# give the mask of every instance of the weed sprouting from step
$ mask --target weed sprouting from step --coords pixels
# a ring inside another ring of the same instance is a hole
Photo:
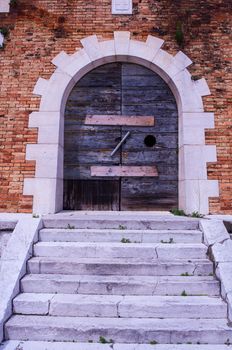
[[[121,241],[121,243],[131,243],[130,239],[124,238],[122,238]]]
[[[183,290],[183,293],[182,291],[181,296],[187,296],[187,294],[185,290]]]
[[[119,230],[126,230],[128,228],[124,225],[119,224],[121,225],[119,225]]]
[[[187,214],[184,212],[185,211],[177,208],[173,208],[175,209],[171,209],[170,211],[173,215],[178,216],[185,216],[195,218],[202,218],[205,216],[201,214],[197,211],[195,211],[190,214]]]
[[[209,276],[213,276],[214,275],[211,271],[211,273],[209,273]]]
[[[161,240],[161,243],[166,244],[170,244],[174,243],[174,239],[172,238],[170,238],[169,241],[167,241]]]
[[[171,209],[170,211],[173,215],[180,216],[186,216],[188,215],[184,212],[185,211],[177,208],[173,208],[175,209]]]
[[[67,229],[75,229],[75,226],[73,226],[69,224],[67,225]]]
[[[16,350],[23,350],[23,342],[19,342],[21,343],[19,344],[18,345],[15,349]],[[1,345],[1,344],[0,343],[0,345]]]
[[[100,336],[99,339],[99,343],[104,344],[114,344],[114,342],[111,338],[109,341],[107,340],[102,336]]]
[[[202,218],[205,216],[201,214],[197,211],[195,211],[191,213],[193,214],[189,215],[194,218]]]
[[[194,275],[192,274],[187,273],[189,272],[184,272],[186,273],[182,273],[181,276],[184,276],[189,277]]]
[[[232,345],[232,342],[231,344],[230,339],[227,339],[225,343],[225,345],[230,346],[228,345]]]
[[[150,345],[157,345],[159,343],[155,340],[151,340],[153,341],[150,341]]]

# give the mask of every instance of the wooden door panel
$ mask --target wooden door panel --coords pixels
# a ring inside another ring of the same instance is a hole
[[[121,137],[121,131],[119,127],[115,127],[110,130],[101,131],[99,127],[95,127],[94,129],[90,130],[85,130],[84,128],[80,128],[74,132],[66,133],[65,148],[71,151],[80,150],[93,151],[96,149],[100,150],[102,149],[106,150],[108,149],[109,151],[117,145],[118,141]]]
[[[110,157],[111,149],[104,150],[102,149],[89,150],[87,156],[87,152],[77,149],[77,150],[70,152],[66,153],[66,158],[70,165],[73,166],[73,164],[79,164],[84,167],[85,166],[89,164],[91,165],[95,164],[110,165],[116,165],[120,164],[120,153],[116,153],[112,159],[111,155]]]
[[[88,164],[87,164],[79,166],[72,166],[72,164],[69,168],[65,168],[66,175],[66,179],[71,179],[96,180],[96,177],[93,177],[91,174],[91,167],[94,166],[94,163]],[[102,180],[108,180],[108,177],[100,176],[98,176],[97,179]],[[111,163],[110,166],[117,166],[121,163],[119,162],[112,165]],[[117,175],[113,178],[117,179]],[[100,162],[101,166],[105,166],[101,163]],[[100,163],[96,163],[96,167],[98,164]]]
[[[178,197],[178,192],[177,190],[176,181],[160,181],[155,178],[123,178],[121,184],[121,210],[167,210],[167,208],[177,207],[178,203],[177,199]]]
[[[146,164],[156,164],[162,162],[164,162],[170,164],[175,164],[176,166],[176,160],[177,152],[178,151],[174,152],[171,150],[161,150],[157,149],[159,150],[123,150],[122,152],[122,156],[123,164],[136,164],[141,165],[145,163]]]
[[[159,132],[155,133],[150,133],[145,130],[143,132],[139,132],[134,128],[124,128],[123,126],[122,131],[123,136],[129,130],[131,133],[130,137],[127,140],[123,147],[123,150],[142,150],[146,151],[147,150],[152,149],[156,152],[157,151],[156,147],[160,147],[162,149],[160,150],[165,149],[169,150],[171,149],[176,150],[177,148],[177,134],[175,133],[163,133]],[[147,135],[153,135],[156,139],[157,144],[153,147],[147,147],[144,142]]]
[[[147,105],[141,105],[137,103],[131,104],[127,104],[123,105],[122,109],[122,113],[127,115],[131,114],[132,115],[146,115],[147,113],[148,108],[146,107],[150,107],[154,112],[153,112],[157,119],[157,117],[162,114],[161,113],[165,116],[173,115],[171,116],[174,117],[174,115],[177,115],[177,109],[170,103],[167,104],[166,109],[164,109],[163,102],[158,102],[157,100],[157,103],[147,103]]]
[[[127,106],[135,104],[140,104],[141,99],[143,99],[143,103],[145,103],[149,105],[153,105],[165,101],[166,104],[172,104],[172,96],[171,92],[167,90],[160,87],[156,89],[156,93],[154,95],[154,87],[147,87],[147,86],[144,88],[139,90],[134,87],[136,86],[132,86],[131,89],[126,88],[123,92],[123,103]],[[141,84],[146,84],[146,79],[142,79]]]
[[[64,197],[65,209],[100,210],[119,210],[119,191],[120,185],[118,179],[93,178],[90,171],[91,166],[101,164],[118,165],[120,162],[120,152],[113,157],[109,156],[121,137],[121,131],[120,126],[116,127],[98,126],[85,125],[86,116],[92,114],[108,114],[121,115],[121,66],[117,64],[111,64],[96,69],[89,73],[78,82],[72,91],[69,97],[66,108],[65,117],[64,161]]]
[[[119,210],[119,182],[116,180],[107,181],[103,180],[82,180],[64,180],[64,210]]]
[[[156,121],[154,127],[144,128],[122,127],[122,133],[131,132],[130,136],[122,149],[122,165],[139,165],[146,166],[155,164],[158,171],[158,177],[123,178],[121,184],[121,210],[163,210],[178,206],[177,200],[178,196],[178,159],[177,148],[178,138],[177,134],[178,128],[176,103],[172,93],[163,80],[157,75],[145,68],[128,65],[123,65],[122,74],[122,113],[134,115],[154,115]],[[149,148],[145,143],[145,136],[152,135],[156,138],[156,144]]]

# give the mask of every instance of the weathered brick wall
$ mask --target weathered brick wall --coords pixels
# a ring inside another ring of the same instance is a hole
[[[95,34],[106,39],[111,38],[115,30],[127,30],[131,31],[135,39],[144,40],[149,33],[165,40],[164,49],[173,54],[177,52],[180,48],[175,39],[177,24],[182,25],[184,36],[184,42],[181,48],[194,62],[190,69],[192,74],[197,77],[205,77],[212,92],[211,96],[204,98],[205,111],[215,113],[216,128],[206,132],[207,144],[217,144],[218,164],[209,164],[208,169],[209,179],[218,179],[220,183],[220,198],[211,199],[210,203],[211,213],[231,213],[232,207],[232,86],[232,47],[231,24],[232,3],[228,0],[134,0],[134,14],[130,16],[111,16],[111,0],[103,0],[84,1],[76,0],[41,0],[27,1],[17,0],[9,15],[0,14],[0,28],[9,28],[9,35],[4,49],[0,51],[0,211],[20,212],[31,212],[32,197],[22,195],[23,178],[34,176],[34,162],[25,161],[25,147],[27,143],[37,143],[37,133],[35,129],[28,129],[28,119],[30,112],[38,110],[40,99],[32,95],[33,88],[39,76],[49,78],[55,68],[50,62],[54,56],[62,50],[72,54],[80,46],[80,39],[89,35]]]

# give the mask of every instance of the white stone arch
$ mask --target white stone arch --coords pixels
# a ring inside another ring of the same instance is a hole
[[[52,75],[49,80],[39,78],[34,89],[34,94],[41,96],[40,108],[38,112],[33,112],[29,119],[29,127],[38,127],[38,144],[28,144],[26,150],[26,160],[36,160],[35,178],[25,178],[24,183],[24,195],[33,195],[33,213],[54,213],[63,209],[63,150],[64,128],[64,112],[67,99],[72,89],[78,80],[91,70],[103,64],[118,61],[132,62],[147,67],[160,75],[170,87],[176,99],[179,117],[179,207],[189,213],[196,211],[206,215],[209,211],[209,197],[218,197],[218,180],[207,180],[207,162],[216,162],[216,145],[205,145],[205,128],[214,128],[214,113],[204,113],[202,97],[211,94],[204,78],[196,81],[191,79],[191,75],[187,69],[192,62],[181,50],[174,57],[160,48],[165,41],[149,35],[145,43],[130,39],[130,32],[114,32],[114,40],[99,41],[96,34],[81,40],[83,47],[70,56],[63,51],[54,58],[52,62],[57,68]]]

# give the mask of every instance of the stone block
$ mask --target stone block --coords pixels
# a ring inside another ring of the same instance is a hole
[[[3,47],[4,45],[4,37],[2,33],[0,33],[0,47]],[[0,12],[1,12],[1,11],[0,10]]]
[[[222,296],[226,301],[227,294],[228,294],[232,293],[232,266],[231,262],[221,262],[223,263],[219,263],[216,269],[216,274],[219,279],[221,282],[221,292]]]
[[[102,51],[103,60],[106,57],[113,57],[111,58],[115,57],[116,52],[115,51],[115,41],[113,40],[109,40],[105,41],[99,42],[101,53]]]
[[[179,150],[180,163],[179,166],[179,180],[207,180],[207,171],[206,162],[216,162],[217,158],[216,157],[216,146],[210,145],[183,145]]]
[[[229,239],[221,243],[217,243],[212,246],[212,252],[214,259],[215,262],[228,262],[232,263],[232,240],[229,240]]]
[[[64,72],[72,77],[73,77],[74,81],[78,81],[80,78],[82,76],[92,69],[94,68],[93,64],[90,58],[84,49],[80,49],[69,57],[67,64],[63,64],[63,62],[61,67],[58,67]]]
[[[26,148],[26,160],[36,160],[36,178],[57,179],[63,179],[63,149],[60,145],[56,144],[28,144]]]
[[[184,69],[172,77],[172,81],[180,97],[181,109],[182,112],[202,112],[204,111],[203,102],[201,97],[197,91],[195,87],[194,83],[191,78],[191,74],[185,69]]]
[[[174,60],[173,56],[168,53],[162,49],[159,49],[152,62],[159,67],[165,71],[166,69],[166,67],[173,65]]]
[[[46,84],[40,84],[43,86],[39,90],[39,92],[42,96],[40,106],[40,112],[49,111],[56,112],[60,112],[64,107],[63,103],[65,103],[68,96],[72,88],[75,84],[75,80],[72,80],[71,76],[65,73],[58,68],[53,74],[50,79],[47,83],[46,91],[44,85]],[[35,90],[38,91],[38,89]]]
[[[130,41],[130,32],[126,31],[115,31],[114,33],[115,51],[117,56],[124,56],[128,55],[129,51]]]
[[[205,78],[204,78],[194,81],[194,84],[196,89],[200,96],[207,96],[211,94],[211,93],[208,86],[207,82],[206,82]]]
[[[128,15],[132,14],[133,8],[133,4],[132,0],[112,0],[112,14],[115,15]]]
[[[174,64],[180,68],[182,69],[186,68],[192,64],[193,63],[191,59],[181,51],[179,51],[174,57]]]
[[[10,0],[0,0],[0,13],[8,13],[10,10]]]
[[[217,197],[219,194],[219,188],[217,180],[181,180],[179,183],[180,201],[179,203],[180,207],[186,211],[186,213],[193,213],[195,210],[201,214],[209,214],[209,197]]]
[[[37,81],[33,91],[33,94],[41,96],[44,94],[46,94],[48,87],[49,81],[45,79],[41,78],[40,77]]]
[[[201,220],[200,222],[200,226],[203,232],[204,240],[205,244],[209,245],[208,246],[212,245],[216,243],[220,243],[227,239],[231,239],[222,221],[218,220]]]
[[[208,128],[214,128],[214,117],[213,113],[183,113],[181,116],[180,122],[179,143],[180,146],[187,145],[204,145],[205,143],[205,129]]]
[[[98,39],[96,35],[92,35],[90,36],[85,38],[81,40],[81,43],[84,49],[88,55],[90,59],[90,61],[94,61],[101,58],[102,56],[102,55],[99,44]]]
[[[58,55],[53,58],[52,63],[57,67],[63,70],[63,68],[65,68],[68,64],[69,66],[70,61],[72,60],[72,56],[68,55],[65,51],[61,51]]]
[[[148,35],[146,42],[146,45],[152,49],[153,49],[154,53],[157,53],[164,43],[164,40],[153,36],[152,35]]]
[[[34,195],[33,208],[33,213],[45,214],[54,213],[58,211],[62,210],[63,206],[62,202],[63,188],[63,180],[59,179],[51,178],[35,178],[30,179],[26,178],[24,181],[24,189],[23,191],[24,195]]]
[[[47,315],[49,312],[49,308],[52,298],[53,300],[54,295],[52,294],[28,293],[22,293],[24,294],[20,294],[14,299],[13,303],[13,307],[14,313],[18,314],[37,315],[35,314],[43,315]]]
[[[155,50],[151,47],[150,47],[145,43],[134,40],[130,40],[129,51],[129,55],[142,58],[143,59],[148,61],[152,61],[153,60],[155,56],[157,51],[153,51]]]
[[[64,127],[63,118],[61,117],[59,112],[34,112],[30,114],[29,119],[29,127],[37,127],[39,128],[38,135],[38,144],[58,144],[62,146],[63,146],[63,139]]]
[[[228,317],[230,322],[232,322],[232,292],[229,292],[227,295],[228,311]]]

